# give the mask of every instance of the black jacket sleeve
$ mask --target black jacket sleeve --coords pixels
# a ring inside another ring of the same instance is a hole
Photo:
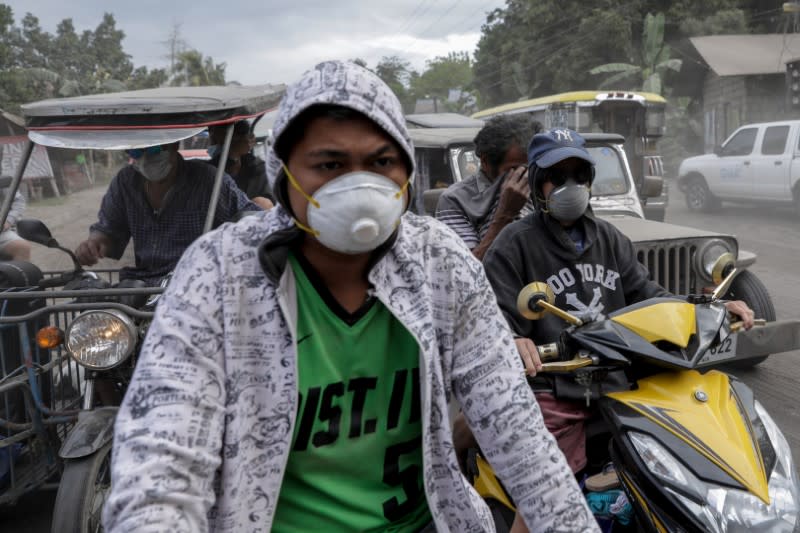
[[[520,315],[517,309],[516,303],[519,292],[529,281],[525,279],[522,252],[519,241],[513,238],[516,232],[514,227],[516,223],[504,228],[495,240],[485,255],[483,261],[484,269],[496,295],[498,304],[510,327],[515,336],[531,338],[533,334],[531,322]]]
[[[255,157],[253,158],[255,159],[252,170],[252,179],[255,184],[254,193],[250,195],[251,198],[258,196],[264,197],[274,202],[275,200],[268,182],[265,162],[261,158]]]

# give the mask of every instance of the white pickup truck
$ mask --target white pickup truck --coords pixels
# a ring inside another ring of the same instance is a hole
[[[767,202],[792,206],[800,213],[800,120],[743,125],[736,130],[721,146],[715,148],[714,153],[690,158],[683,161],[679,169],[678,188],[685,193],[688,209],[709,211],[719,207],[723,200],[739,202]]]

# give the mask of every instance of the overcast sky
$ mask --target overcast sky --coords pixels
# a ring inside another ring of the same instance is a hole
[[[227,78],[246,84],[290,82],[320,60],[363,58],[372,68],[383,55],[399,55],[409,60],[414,68],[422,71],[426,60],[453,51],[474,51],[486,13],[505,4],[503,0],[237,0],[206,1],[163,0],[0,0],[11,5],[17,24],[27,11],[37,16],[44,30],[54,33],[58,22],[65,18],[72,18],[78,31],[95,28],[106,11],[114,14],[118,27],[125,32],[124,47],[136,66],[166,66],[167,40],[175,23],[180,24],[181,35],[188,45],[227,64]]]

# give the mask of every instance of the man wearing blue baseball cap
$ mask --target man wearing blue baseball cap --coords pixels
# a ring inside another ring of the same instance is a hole
[[[595,217],[589,204],[595,161],[585,147],[585,141],[577,132],[567,129],[554,129],[533,137],[528,148],[528,176],[535,212],[507,226],[498,236],[484,258],[484,266],[501,308],[516,337],[516,343],[529,375],[535,376],[541,365],[536,345],[557,341],[566,323],[550,314],[532,322],[518,314],[516,302],[520,290],[531,281],[544,281],[553,289],[557,307],[585,315],[606,314],[647,298],[670,295],[666,290],[650,279],[647,269],[639,263],[632,242],[611,224]],[[536,376],[533,384],[547,427],[556,437],[574,472],[581,472],[587,465],[584,423],[588,412],[586,408],[587,388],[568,377]],[[592,384],[588,391],[593,398],[615,388],[628,386],[623,376],[610,373],[605,382]],[[727,302],[728,310],[742,318],[747,328],[753,325],[753,313],[744,302]]]

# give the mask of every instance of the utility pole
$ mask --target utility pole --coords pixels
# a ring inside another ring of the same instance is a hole
[[[789,2],[784,2],[782,8],[784,13],[792,14],[792,33],[797,33],[800,29],[800,1],[791,1]]]

